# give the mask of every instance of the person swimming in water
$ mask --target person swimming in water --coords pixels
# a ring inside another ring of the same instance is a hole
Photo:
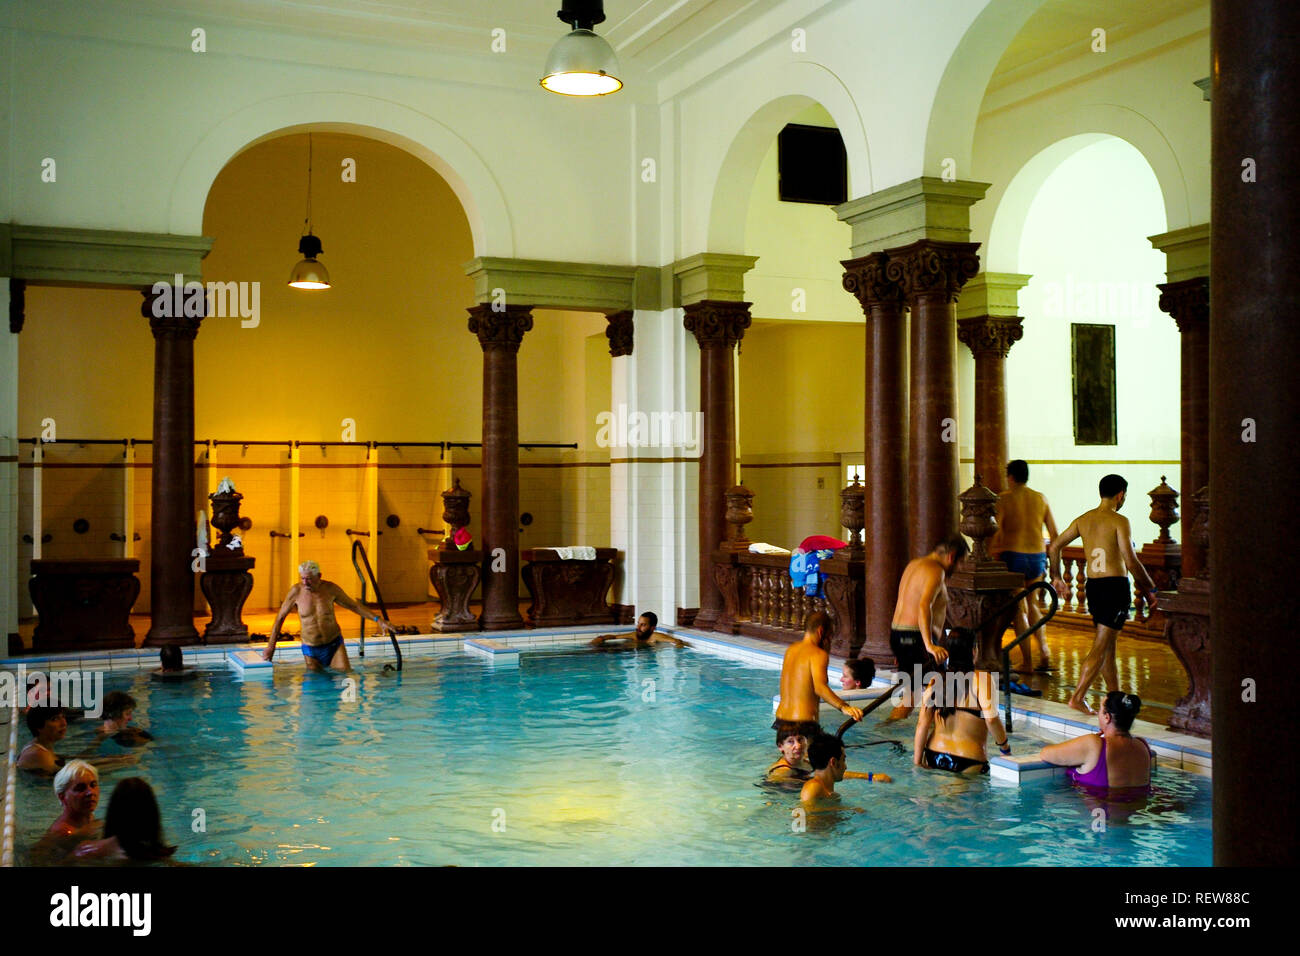
[[[829,655],[823,646],[831,618],[824,612],[817,611],[808,615],[802,640],[790,646],[784,654],[780,684],[780,701],[772,727],[777,733],[778,747],[785,732],[795,732],[811,739],[823,732],[818,719],[821,700],[825,700],[845,715],[860,721],[864,711],[848,704],[831,690],[827,681]]]
[[[656,632],[658,618],[654,612],[647,611],[640,615],[634,632],[620,635],[599,635],[589,643],[594,647],[602,647],[611,642],[627,642],[625,646],[642,647],[658,644],[671,644],[677,647],[690,647],[688,643],[673,636]]]
[[[1135,790],[1149,787],[1154,756],[1148,743],[1142,738],[1132,736],[1131,729],[1142,704],[1138,695],[1115,690],[1108,693],[1097,715],[1099,732],[1043,747],[1039,758],[1048,763],[1069,768],[1067,772],[1073,782],[1094,790]]]
[[[99,741],[110,737],[121,746],[133,747],[142,745],[155,739],[148,731],[141,728],[129,726],[133,718],[137,703],[129,694],[119,691],[112,691],[105,696],[103,708],[105,718],[96,734]]]
[[[53,746],[67,734],[67,720],[62,708],[41,706],[35,706],[28,709],[26,723],[34,738],[21,752],[15,765],[20,769],[46,776],[54,776],[65,763],[67,759],[54,753]]]
[[[95,767],[84,760],[75,759],[67,762],[54,777],[53,789],[64,810],[30,851],[30,861],[34,866],[58,865],[78,843],[99,837],[103,822],[94,818],[99,798],[99,774]]]
[[[807,739],[797,732],[789,730],[778,734],[778,747],[782,756],[766,771],[766,776],[769,781],[798,780],[808,780],[812,775],[812,768],[807,759]]]
[[[341,630],[334,616],[334,605],[338,604],[379,625],[384,634],[394,633],[391,625],[346,594],[339,586],[322,578],[319,563],[308,560],[299,565],[300,582],[291,588],[275,619],[263,656],[264,660],[271,661],[280,635],[280,628],[291,609],[296,608],[300,618],[302,650],[307,670],[318,671],[329,668],[345,671],[351,670]]]
[[[875,664],[871,658],[853,658],[846,659],[841,669],[841,676],[840,681],[842,690],[864,689],[870,687],[875,677]]]
[[[846,772],[846,758],[844,746],[838,737],[823,733],[815,737],[808,745],[808,757],[813,770],[811,777],[804,784],[800,794],[800,801],[804,804],[815,804],[840,799],[835,790],[835,783],[844,779]]]
[[[151,787],[143,778],[133,777],[121,780],[113,790],[104,824],[104,838],[81,843],[74,851],[71,858],[72,862],[131,863],[165,862],[175,852],[176,846],[165,843],[157,799]]]
[[[991,673],[974,670],[974,633],[965,629],[951,630],[946,642],[948,656],[944,675],[931,681],[925,689],[914,741],[914,765],[964,774],[988,773],[989,765],[985,748],[990,730],[1002,754],[1010,755],[1009,740],[997,713],[995,680]]]

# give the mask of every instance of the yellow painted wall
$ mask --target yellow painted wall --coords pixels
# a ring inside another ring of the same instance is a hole
[[[260,144],[235,157],[216,180],[208,200],[203,231],[216,240],[203,266],[205,281],[260,283],[259,323],[244,329],[238,316],[206,318],[195,342],[195,437],[225,441],[301,441],[301,559],[316,558],[349,590],[355,590],[347,527],[371,531],[366,547],[378,560],[380,581],[390,602],[423,600],[428,590],[426,548],[438,539],[418,536],[417,527],[442,529],[440,491],[450,483],[450,461],[478,462],[478,451],[454,453],[443,464],[436,450],[387,448],[380,451],[378,520],[386,535],[377,541],[367,522],[363,449],[312,446],[311,442],[343,440],[342,420],[354,419],[356,441],[480,441],[483,352],[466,326],[473,285],[462,269],[473,254],[466,217],[446,182],[419,160],[393,147],[351,135],[314,134],[313,230],[322,240],[334,288],[316,294],[287,288],[305,212],[307,136],[289,136]],[[44,418],[54,418],[58,438],[150,438],[152,430],[153,342],[137,291],[32,287],[27,294],[27,323],[20,341],[19,434],[38,435]],[[601,314],[538,310],[519,353],[520,440],[580,444],[581,452],[521,453],[521,462],[548,466],[522,470],[520,507],[537,515],[523,544],[609,544],[608,454],[595,447],[595,414],[609,405],[610,362]],[[212,475],[229,474],[246,497],[243,512],[255,522],[245,539],[245,552],[258,559],[249,610],[277,606],[293,576],[287,540],[268,536],[291,526],[287,448],[218,445]],[[119,555],[107,533],[120,530],[122,470],[106,460],[121,451],[93,452],[57,445],[58,456],[95,467],[48,470],[44,474],[45,524],[57,533],[46,555]],[[135,505],[142,588],[136,610],[148,609],[149,453],[143,445],[136,471]],[[469,466],[456,472],[475,496],[470,505],[476,527],[480,519],[479,469]],[[25,509],[19,532],[31,534],[30,469],[24,469]],[[196,509],[206,504],[208,469],[196,475]],[[357,182],[340,181],[342,159],[356,160]],[[70,523],[82,515],[92,521],[91,533],[74,536]],[[312,526],[318,513],[331,520],[323,533]],[[395,531],[383,523],[389,513],[402,519]]]

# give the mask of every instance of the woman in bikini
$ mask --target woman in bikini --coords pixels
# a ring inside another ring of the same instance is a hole
[[[989,732],[1004,755],[1010,753],[1007,735],[997,714],[996,691],[993,676],[987,672],[976,671],[974,665],[974,633],[964,630],[953,630],[945,643],[949,653],[942,680],[933,680],[925,689],[914,741],[914,765],[964,774],[987,774],[989,766],[985,747]]]
[[[1097,715],[1100,732],[1044,747],[1039,758],[1048,763],[1069,768],[1068,773],[1072,781],[1092,790],[1105,790],[1111,793],[1120,790],[1138,791],[1149,788],[1152,754],[1145,740],[1131,735],[1130,730],[1141,706],[1141,700],[1137,695],[1111,690]]]

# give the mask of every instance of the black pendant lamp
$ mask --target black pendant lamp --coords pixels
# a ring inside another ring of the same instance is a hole
[[[319,238],[313,235],[311,229],[312,140],[309,132],[309,153],[307,203],[305,222],[306,232],[300,239],[298,251],[304,257],[292,270],[288,282],[291,287],[308,290],[318,290],[329,289],[331,285],[327,268],[316,259],[324,250]]]

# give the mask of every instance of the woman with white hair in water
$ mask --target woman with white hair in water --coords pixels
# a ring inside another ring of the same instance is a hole
[[[63,808],[62,812],[30,852],[32,865],[57,865],[79,842],[98,838],[103,822],[93,818],[99,799],[99,774],[95,767],[86,760],[69,760],[54,777],[53,790]]]
[[[1116,690],[1109,692],[1097,714],[1099,732],[1043,747],[1039,759],[1054,765],[1067,767],[1071,780],[1087,788],[1112,791],[1149,787],[1151,767],[1154,758],[1147,742],[1139,737],[1133,737],[1130,731],[1141,706],[1141,699],[1136,695]]]

